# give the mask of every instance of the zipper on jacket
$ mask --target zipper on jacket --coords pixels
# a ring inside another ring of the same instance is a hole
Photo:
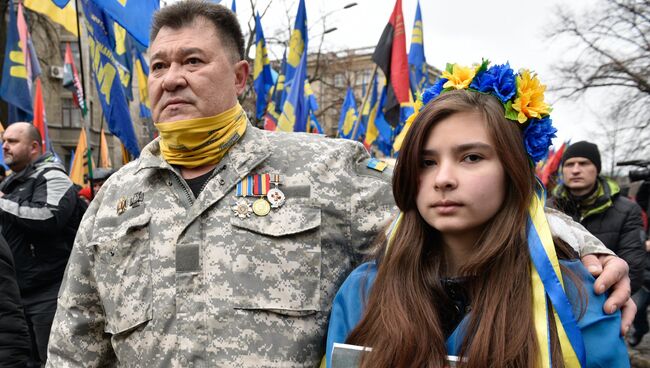
[[[172,174],[176,179],[180,185],[183,189],[190,204],[191,205],[193,205],[194,201],[193,196],[188,189],[186,183],[179,175],[174,172]]]
[[[181,186],[183,188],[187,198],[192,206],[195,200],[193,193],[191,194],[186,182],[177,174],[174,171],[173,174]],[[226,164],[217,169],[216,167],[212,169],[212,172],[208,179],[204,182],[199,192],[199,195],[203,191],[209,182],[219,173],[223,171],[226,167]]]

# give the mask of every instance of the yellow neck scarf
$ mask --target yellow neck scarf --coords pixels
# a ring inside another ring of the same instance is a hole
[[[247,123],[246,114],[238,102],[234,107],[216,116],[178,121],[159,123],[154,123],[161,136],[160,147],[163,158],[171,164],[189,168],[193,168],[210,164],[217,164],[227,152],[243,135],[246,129]]]

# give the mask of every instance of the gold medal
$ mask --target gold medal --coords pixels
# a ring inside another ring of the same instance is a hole
[[[264,216],[268,215],[271,209],[269,202],[267,202],[264,198],[260,197],[260,198],[253,202],[252,208],[255,215],[260,216]]]

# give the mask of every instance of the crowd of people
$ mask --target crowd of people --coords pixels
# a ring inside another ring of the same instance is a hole
[[[62,166],[42,151],[40,133],[29,123],[13,123],[2,136],[5,162],[13,172],[0,185],[0,367],[301,367],[332,366],[332,351],[338,342],[373,348],[357,362],[361,367],[444,366],[450,358],[467,367],[596,366],[630,366],[623,335],[628,334],[636,312],[632,291],[645,316],[645,237],[640,206],[620,195],[618,184],[600,175],[600,154],[595,144],[577,141],[563,154],[563,182],[548,199],[534,175],[534,164],[547,149],[555,132],[536,76],[524,71],[517,73],[507,65],[483,65],[473,74],[457,64],[422,96],[423,108],[414,116],[394,170],[371,159],[362,144],[309,134],[262,131],[252,126],[238,101],[250,73],[240,26],[234,13],[217,3],[187,0],[163,8],[154,15],[151,32],[149,89],[152,111],[159,137],[143,148],[141,157],[115,172],[101,172],[101,182],[87,208]],[[647,329],[647,321],[636,318],[630,343],[638,343]]]

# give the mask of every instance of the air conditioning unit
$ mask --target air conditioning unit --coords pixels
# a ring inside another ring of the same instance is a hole
[[[64,69],[62,66],[50,66],[50,75],[52,78],[59,79],[63,79]]]

